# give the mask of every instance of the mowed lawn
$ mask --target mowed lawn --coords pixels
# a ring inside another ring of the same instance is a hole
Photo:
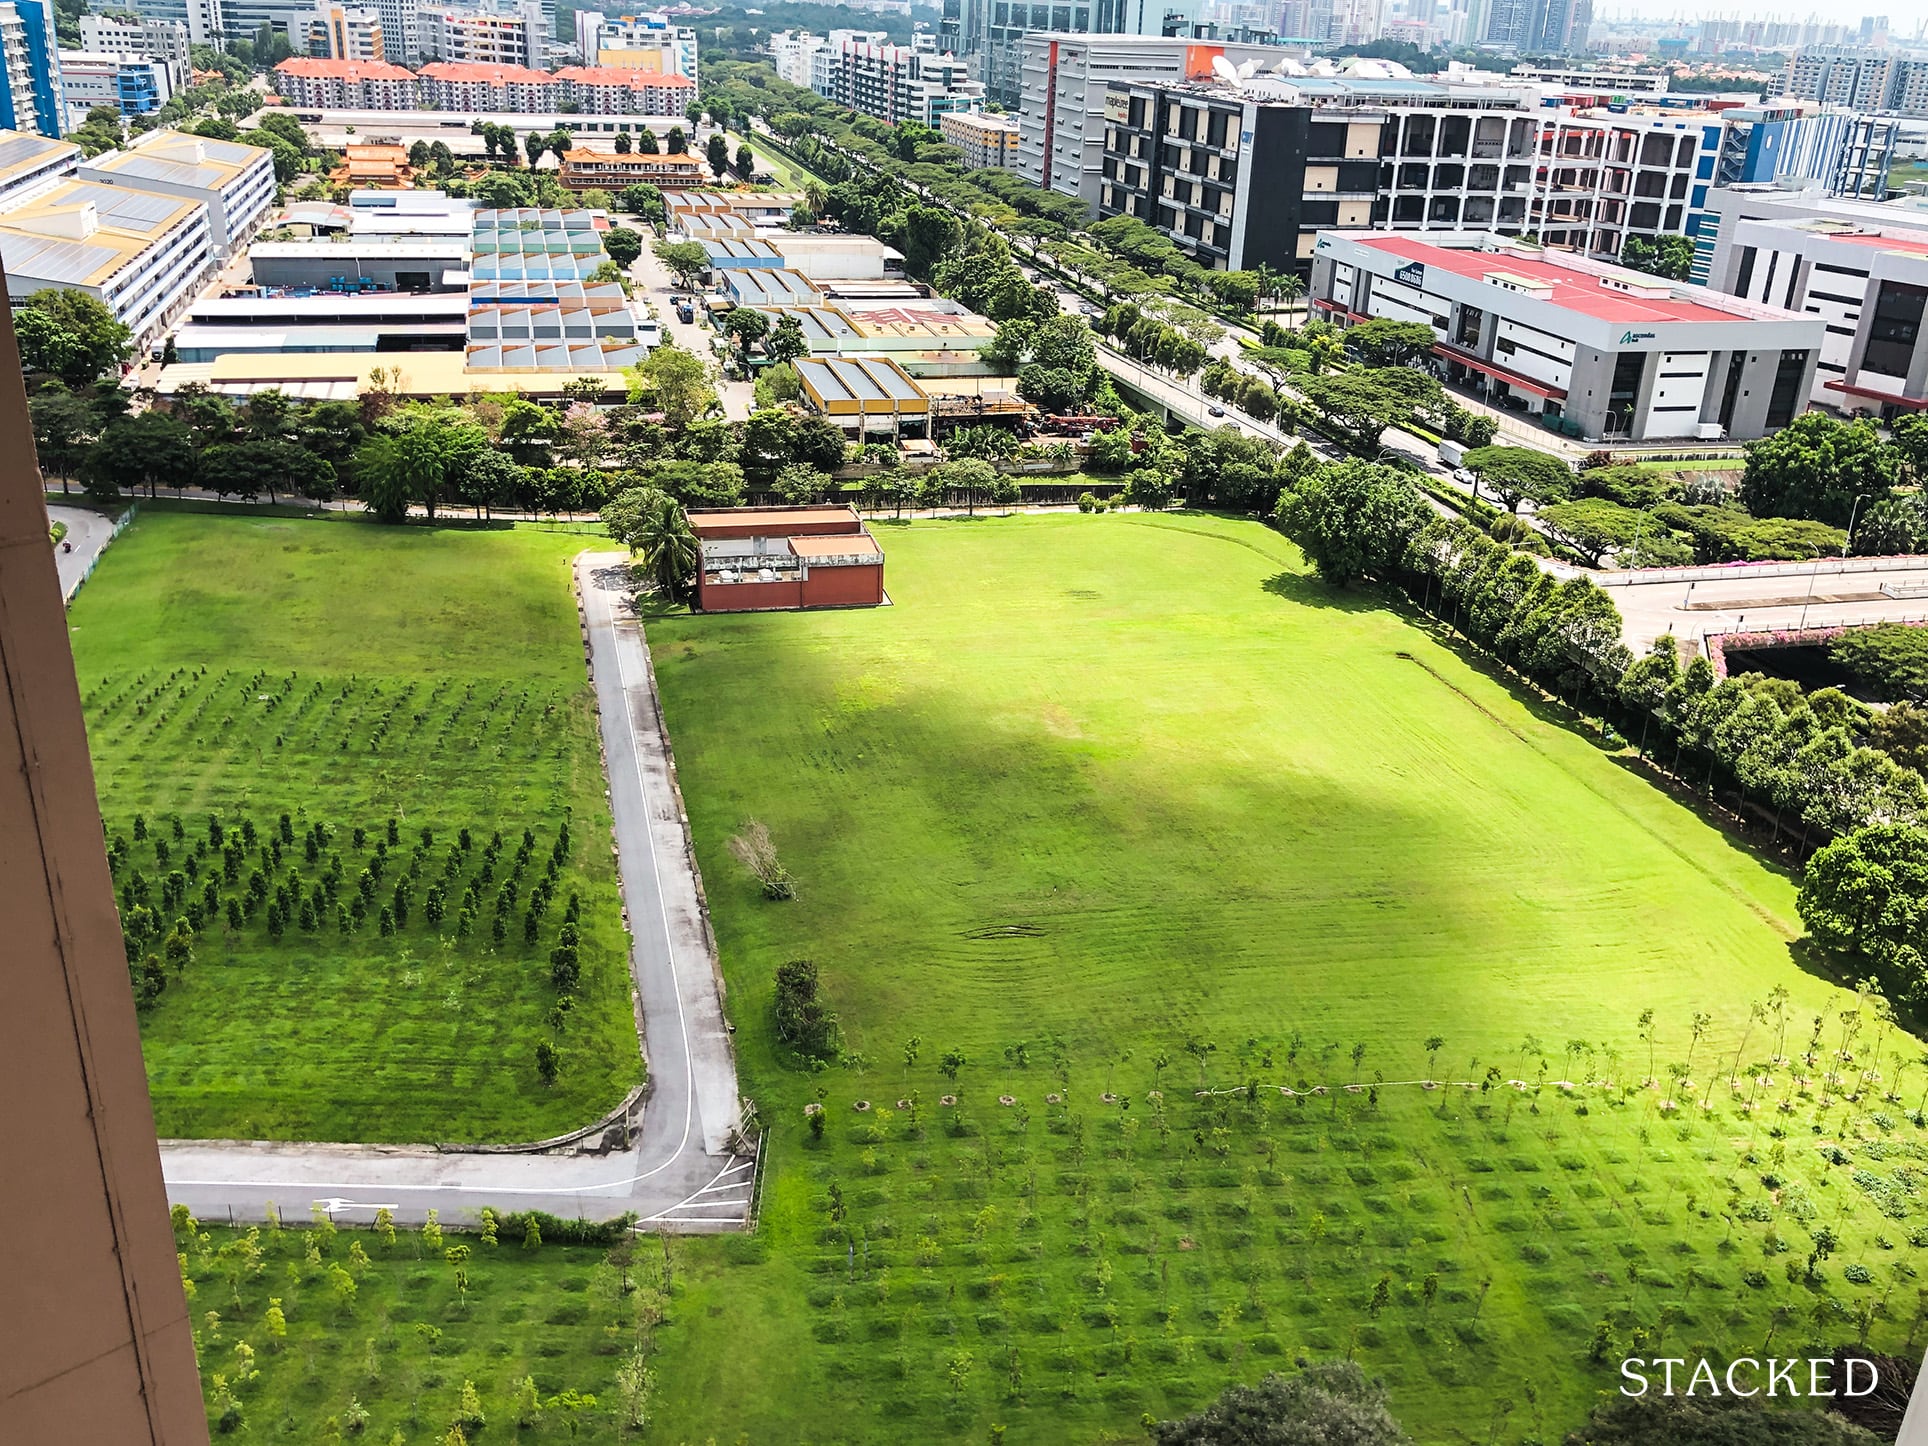
[[[264,898],[232,929],[221,906],[201,927],[194,960],[141,1021],[157,1116],[162,1135],[389,1141],[536,1139],[590,1122],[640,1077],[595,720],[570,583],[569,560],[588,539],[531,530],[386,529],[355,522],[153,513],[138,520],[112,547],[71,608],[70,623],[107,833],[128,847],[116,881],[126,890],[137,871],[156,894],[169,871],[187,871],[190,899],[216,878],[227,898],[242,897],[251,873],[316,905],[313,918],[270,937]],[[572,893],[581,907],[582,987],[561,1016],[548,961]],[[255,830],[235,877],[224,880],[209,821]],[[570,832],[532,941],[525,936],[525,914],[567,824]],[[377,915],[404,881],[413,907],[392,934],[380,933]],[[557,1083],[542,1085],[533,1054],[538,1040],[555,1040],[563,1059]],[[364,867],[376,874],[363,918],[340,927]],[[425,893],[438,880],[449,892],[445,918],[428,919]],[[458,899],[472,885],[478,903],[471,928],[457,928]],[[318,824],[326,841],[309,857],[304,843]],[[315,895],[338,858],[337,889]],[[291,818],[288,846],[277,843],[281,815]]]
[[[665,1339],[663,1420],[675,1433],[816,1441],[977,1440],[1004,1424],[1014,1442],[1132,1436],[1141,1413],[1176,1414],[1296,1356],[1355,1354],[1390,1380],[1406,1421],[1424,1441],[1557,1440],[1615,1380],[1587,1351],[1597,1321],[1610,1323],[1617,1361],[1636,1329],[1682,1353],[1756,1353],[1777,1309],[1813,1310],[1815,1339],[1854,1339],[1854,1312],[1899,1285],[1911,1234],[1806,1145],[1812,1122],[1878,1173],[1927,1154],[1898,1106],[1743,1113],[1725,1083],[1754,1002],[1791,990],[1789,1052],[1853,999],[1794,965],[1794,883],[1368,591],[1327,590],[1287,541],[1260,525],[1207,517],[1057,516],[879,526],[893,607],[873,611],[660,618],[647,627],[721,949],[745,1086],[773,1127],[763,1266],[732,1265],[708,1320],[684,1315]],[[853,1058],[824,1074],[792,1068],[772,1040],[771,972],[798,957],[817,961]],[[1650,1070],[1636,1018],[1654,1010],[1653,1068],[1726,1054],[1709,1119],[1670,1119],[1653,1090],[1624,1095],[1586,1082],[1638,1083]],[[798,886],[794,902],[765,903],[725,845],[749,818],[765,822]],[[1781,1275],[1823,1221],[1845,1241],[1832,1273],[1798,1289]],[[1261,1108],[1193,1101],[1201,1083],[1266,1085]],[[1440,1078],[1501,1077],[1493,1092],[1422,1092],[1433,1035]],[[1870,1317],[1872,1342],[1900,1346],[1915,1293]],[[1362,1086],[1298,1105],[1274,1085]],[[830,1128],[811,1141],[802,1107],[821,1098]],[[1757,1025],[1747,1061],[1773,1052]],[[756,1341],[755,1371],[730,1342]]]
[[[762,1008],[772,965],[800,953],[819,962],[853,1049],[890,1064],[908,1035],[982,1057],[1018,1040],[1060,1035],[1072,1056],[1093,1066],[1126,1047],[1179,1049],[1194,1034],[1226,1048],[1247,1034],[1369,1044],[1369,1062],[1408,1077],[1424,1038],[1443,1034],[1453,1065],[1515,1049],[1526,1034],[1633,1042],[1635,1015],[1650,1006],[1679,1048],[1696,1009],[1738,1029],[1750,1002],[1784,981],[1808,1004],[1827,996],[1789,968],[1795,886],[1571,732],[1544,724],[1510,692],[1362,592],[1336,593],[1307,578],[1289,542],[1236,521],[1077,517],[880,528],[893,607],[881,611],[671,619],[648,629],[740,1018]],[[722,844],[746,817],[768,823],[800,892],[795,903],[764,908]]]

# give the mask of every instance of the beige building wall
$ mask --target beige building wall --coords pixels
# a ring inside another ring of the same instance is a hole
[[[209,1440],[186,1304],[182,1291],[71,651],[8,306],[0,293],[0,918],[6,930],[0,973],[0,1177],[7,1181],[8,1223],[0,1235],[0,1440],[12,1446],[201,1446]]]

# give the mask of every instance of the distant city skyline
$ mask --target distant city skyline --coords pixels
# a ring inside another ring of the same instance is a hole
[[[1705,19],[1738,20],[1762,20],[1773,22],[1857,25],[1864,15],[1817,11],[1777,10],[1766,12],[1717,9],[1703,11],[1675,0],[1616,0],[1612,6],[1600,6],[1596,12],[1596,24],[1605,25],[1620,22],[1673,21],[1690,27]],[[1890,39],[1914,38],[1918,30],[1928,33],[1928,0],[1886,0],[1881,9],[1866,14],[1886,17]]]

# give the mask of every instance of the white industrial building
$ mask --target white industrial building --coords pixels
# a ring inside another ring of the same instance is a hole
[[[172,130],[155,130],[137,136],[122,150],[106,152],[81,165],[79,175],[98,186],[133,189],[203,203],[215,255],[224,258],[248,241],[260,228],[276,197],[273,153],[265,148],[207,138]]]
[[[215,268],[206,205],[200,201],[78,180],[63,183],[36,199],[0,215],[0,254],[14,304],[42,289],[73,289],[98,298],[133,334],[137,347],[149,347],[184,309]]]
[[[1570,435],[1590,440],[1751,439],[1774,433],[1806,409],[1826,331],[1822,318],[1748,301],[1484,232],[1380,235],[1327,232],[1317,238],[1309,296],[1314,310],[1346,326],[1379,317],[1428,325],[1436,335],[1432,364],[1447,380],[1477,389],[1495,406],[1526,412]]]
[[[192,67],[190,47],[194,42],[184,21],[151,19],[119,14],[112,15],[85,13],[78,18],[82,51],[129,55],[164,62],[168,68],[171,85],[176,92],[188,86]]]
[[[74,175],[81,158],[80,148],[74,144],[29,132],[0,131],[0,214],[11,210],[49,192]]]

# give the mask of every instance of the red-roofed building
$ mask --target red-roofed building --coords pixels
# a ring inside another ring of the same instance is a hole
[[[1479,390],[1495,405],[1532,414],[1566,434],[1591,440],[1752,439],[1777,431],[1806,408],[1826,327],[1821,319],[1482,232],[1440,232],[1417,235],[1321,231],[1316,240],[1309,297],[1315,311],[1344,326],[1379,318],[1426,324],[1434,331],[1433,368],[1443,379]]]
[[[275,87],[279,94],[294,105],[322,109],[407,110],[416,108],[415,76],[403,67],[381,61],[292,57],[275,66]]]
[[[698,90],[695,83],[686,76],[626,67],[570,66],[556,71],[562,103],[574,103],[583,114],[610,115],[682,116]]]
[[[556,79],[551,73],[517,65],[438,61],[423,65],[416,78],[417,95],[422,108],[454,112],[518,112],[544,114],[555,112],[560,98]]]
[[[693,510],[687,515],[700,547],[697,607],[704,611],[776,610],[821,607],[877,606],[885,601],[883,582],[884,554],[853,508],[847,506],[817,505],[759,509]]]

